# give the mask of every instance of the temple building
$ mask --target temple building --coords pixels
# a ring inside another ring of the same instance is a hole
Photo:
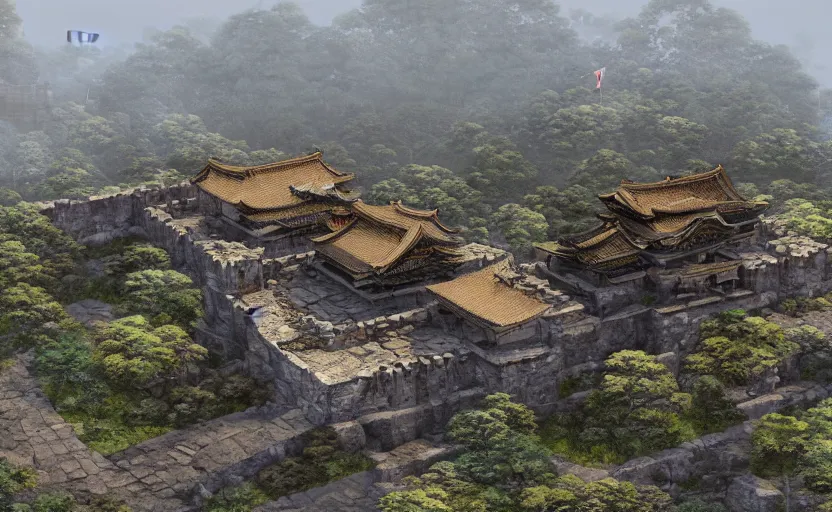
[[[464,275],[453,280],[428,286],[428,290],[438,301],[441,307],[468,324],[478,331],[481,340],[501,345],[526,340],[532,338],[542,338],[542,325],[538,321],[548,310],[553,309],[551,305],[514,287],[514,282],[519,276],[512,270],[510,262],[504,261],[475,272]]]
[[[768,203],[744,199],[735,189],[722,166],[711,171],[679,178],[670,178],[654,183],[635,183],[624,180],[616,191],[598,196],[609,212],[598,215],[602,223],[593,230],[536,246],[539,254],[546,259],[548,268],[559,275],[572,275],[596,286],[613,285],[640,279],[649,274],[652,285],[661,288],[660,283],[674,282],[673,294],[689,288],[723,288],[736,285],[738,263],[731,263],[737,258],[729,248],[752,237],[761,214],[767,209]],[[699,285],[690,285],[695,280]]]
[[[437,210],[426,211],[409,208],[396,201],[384,206],[369,205],[359,200],[351,204],[351,219],[334,218],[332,222],[338,222],[341,226],[330,226],[336,229],[329,234],[313,238],[316,252],[316,259],[321,261],[323,266],[344,278],[356,289],[380,290],[446,275],[459,265],[463,259],[462,242],[456,231],[445,226],[439,221]]]
[[[215,214],[228,224],[263,242],[273,241],[286,237],[321,233],[327,231],[325,227],[333,215],[346,214],[349,206],[359,196],[347,188],[347,184],[354,179],[354,175],[338,171],[325,163],[320,151],[310,155],[274,163],[250,167],[231,166],[210,158],[206,167],[191,180],[204,194],[199,198],[210,204],[202,207],[204,211]]]

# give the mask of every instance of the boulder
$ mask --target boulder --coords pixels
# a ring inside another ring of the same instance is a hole
[[[111,305],[103,302],[91,299],[87,299],[66,306],[67,313],[80,323],[90,326],[97,322],[108,322],[114,319],[113,309]]]
[[[745,475],[734,479],[726,494],[726,505],[731,512],[777,512],[783,509],[785,502],[785,496],[770,482],[752,475]]]
[[[341,449],[350,453],[354,453],[362,450],[366,445],[366,437],[364,429],[361,424],[355,421],[352,421],[333,425],[332,426],[338,437],[338,442]]]

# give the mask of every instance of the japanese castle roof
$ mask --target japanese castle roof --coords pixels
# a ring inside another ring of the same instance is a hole
[[[768,203],[745,200],[735,189],[721,164],[711,171],[679,178],[667,178],[663,181],[651,183],[636,183],[624,180],[617,190],[608,194],[603,194],[598,197],[612,209],[628,211],[643,219],[653,219],[663,214],[686,217],[683,215],[706,211],[717,211],[724,212],[757,209],[766,207]],[[677,218],[672,224],[685,221]]]
[[[392,202],[388,205],[382,206],[369,205],[360,200],[352,204],[353,219],[337,231],[320,237],[313,238],[317,251],[330,258],[351,272],[357,274],[375,272],[383,272],[391,267],[420,243],[433,247],[437,251],[452,254],[455,247],[461,246],[461,241],[456,235],[456,231],[443,225],[439,220],[437,210],[429,211],[418,210],[404,206],[401,202]]]
[[[525,323],[542,315],[550,306],[505,283],[498,276],[510,264],[505,261],[443,283],[427,286],[428,290],[436,296],[444,304],[454,310],[473,317],[495,327],[509,327]]]
[[[334,189],[335,185],[347,182],[353,179],[354,175],[337,171],[324,162],[321,152],[310,155],[258,166],[248,167],[231,166],[210,158],[204,169],[192,179],[193,183],[204,191],[225,202],[247,211],[269,211],[295,207],[312,199],[303,197],[296,191],[312,191],[320,195],[321,191]]]

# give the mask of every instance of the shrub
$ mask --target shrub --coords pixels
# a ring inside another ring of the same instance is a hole
[[[354,473],[368,470],[373,467],[372,461],[360,454],[349,454],[339,450],[337,445],[338,439],[337,435],[331,427],[325,427],[306,432],[303,437],[306,446],[301,457],[291,457],[260,471],[257,476],[257,483],[272,499],[317,487],[331,481],[343,478]]]
[[[128,274],[125,281],[126,299],[120,310],[143,314],[151,318],[164,314],[175,319],[181,327],[191,329],[194,325],[196,320],[202,316],[202,292],[196,288],[190,278],[173,270],[145,270]]]
[[[743,420],[745,416],[741,413],[727,397],[724,387],[720,381],[712,376],[706,375],[697,379],[693,387],[692,404],[689,414],[699,429],[704,432],[718,432]]]
[[[269,497],[252,482],[248,482],[240,486],[228,489],[222,489],[212,497],[208,499],[204,505],[204,512],[247,512],[259,505],[268,501]]]
[[[799,350],[799,345],[791,341],[787,340],[780,326],[759,317],[747,317],[743,310],[733,310],[719,314],[716,319],[703,322],[700,329],[703,340],[695,353],[687,358],[685,368],[689,371],[702,375],[713,375],[726,385],[746,385],[751,383],[754,378],[777,366],[788,356]]]

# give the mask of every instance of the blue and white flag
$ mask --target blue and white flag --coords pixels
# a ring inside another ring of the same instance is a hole
[[[99,33],[91,33],[82,31],[72,30],[67,30],[67,42],[71,43],[76,42],[81,44],[90,43],[95,43],[99,37]]]

